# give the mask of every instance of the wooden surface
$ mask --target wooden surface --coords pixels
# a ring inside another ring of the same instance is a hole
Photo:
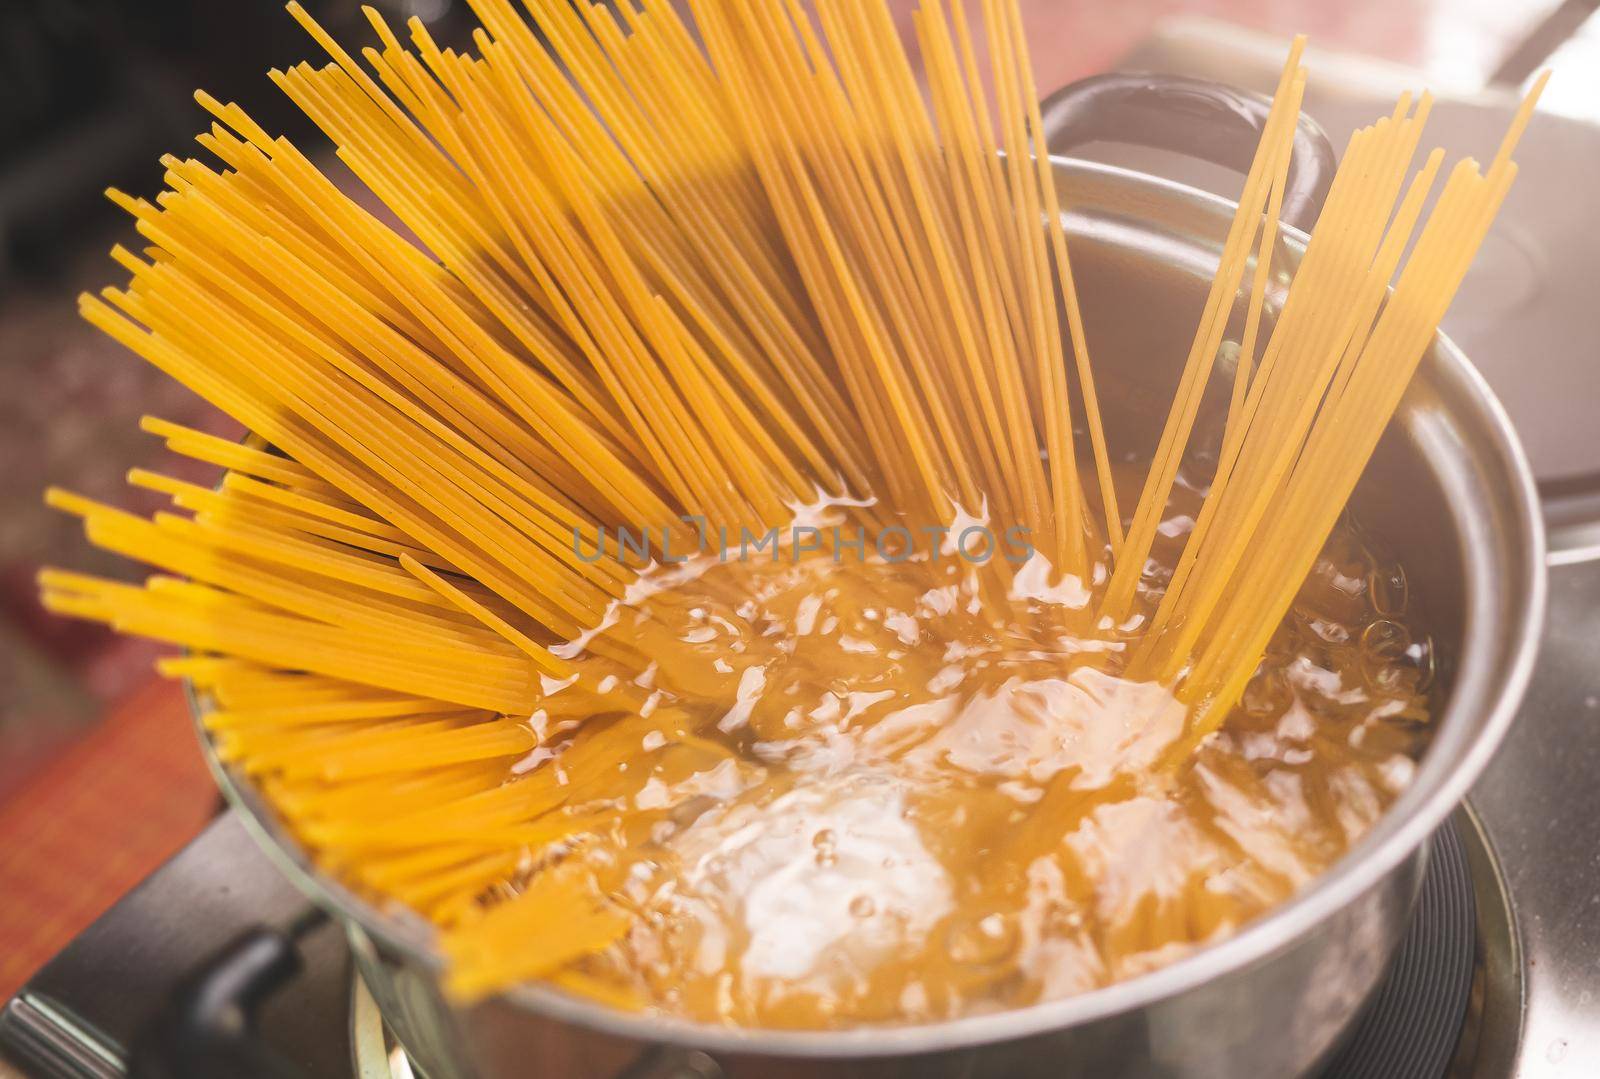
[[[180,684],[152,678],[121,700],[100,723],[15,790],[0,808],[0,1001],[9,997],[35,970],[112,903],[195,835],[218,807],[218,795],[200,755],[185,695]]]

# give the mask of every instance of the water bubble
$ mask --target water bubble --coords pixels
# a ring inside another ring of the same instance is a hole
[[[1367,585],[1373,608],[1377,613],[1387,616],[1397,616],[1404,613],[1407,607],[1409,590],[1405,571],[1398,562],[1387,565],[1376,565],[1368,572]]]
[[[948,945],[951,958],[958,963],[971,965],[986,966],[1002,962],[1010,957],[1019,945],[1019,932],[1014,919],[993,913],[975,920],[964,920],[950,930]]]
[[[1418,679],[1418,671],[1406,658],[1412,643],[1411,635],[1404,625],[1389,619],[1378,619],[1369,624],[1362,632],[1359,645],[1362,672],[1370,686],[1385,693],[1406,694],[1413,692]]]
[[[1403,656],[1412,643],[1410,633],[1403,624],[1389,619],[1376,619],[1363,630],[1360,640],[1360,646],[1363,654],[1384,662],[1391,662]]]
[[[813,847],[815,851],[815,861],[818,866],[826,868],[836,864],[836,857],[837,837],[831,829],[824,828],[815,833],[813,837]]]
[[[1418,674],[1412,691],[1419,693],[1427,692],[1432,686],[1436,673],[1436,654],[1431,638],[1425,635],[1421,639],[1414,641],[1405,654],[1408,661]]]

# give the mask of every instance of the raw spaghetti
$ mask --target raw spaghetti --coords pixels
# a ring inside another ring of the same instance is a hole
[[[881,2],[728,0],[589,2],[472,0],[481,23],[467,52],[441,48],[414,19],[405,40],[368,8],[377,44],[351,56],[293,3],[289,6],[332,61],[271,73],[406,231],[361,208],[300,151],[231,104],[197,95],[215,121],[197,140],[214,161],[166,156],[167,190],[152,202],[113,191],[146,245],[112,251],[129,283],[81,298],[83,317],[250,428],[258,440],[240,446],[154,418],[145,427],[175,451],[227,470],[215,490],[136,470],[129,479],[173,500],[149,521],[59,490],[49,503],[82,518],[91,541],[160,570],[140,587],[49,569],[40,577],[47,607],[188,648],[160,668],[202,689],[217,754],[253,779],[329,873],[433,920],[463,998],[539,977],[613,1004],[757,1025],[816,1026],[948,1016],[1078,991],[1152,968],[1266,910],[1338,857],[1401,786],[1427,712],[1426,632],[1406,614],[1402,575],[1340,514],[1517,171],[1510,157],[1539,92],[1529,95],[1489,168],[1459,161],[1427,214],[1443,151],[1412,167],[1431,99],[1410,99],[1353,137],[1280,311],[1264,326],[1278,219],[1306,75],[1294,43],[1154,449],[1109,444],[1063,216],[1016,4],[924,1],[913,21],[924,84]],[[805,557],[729,564],[703,555],[705,537],[803,529],[817,535]],[[1207,468],[1193,460],[1219,353],[1238,355]],[[839,536],[928,526],[937,541],[903,559]],[[1130,883],[1129,851],[1143,843],[1177,883]],[[949,546],[975,528],[991,537],[988,558]],[[630,525],[655,536],[631,561],[619,541]],[[1010,527],[1029,539],[1022,558],[995,550]],[[1223,341],[1241,303],[1243,335]]]

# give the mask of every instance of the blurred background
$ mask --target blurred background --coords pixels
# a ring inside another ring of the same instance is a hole
[[[131,466],[183,471],[136,424],[145,412],[221,434],[238,434],[236,426],[76,319],[75,295],[118,280],[105,251],[132,231],[101,194],[108,184],[148,197],[161,189],[160,153],[187,151],[206,118],[190,97],[195,86],[245,105],[260,122],[316,153],[319,135],[266,80],[265,70],[319,54],[275,0],[144,0],[6,0],[0,26],[0,416],[0,1001],[90,920],[197,831],[216,809],[217,796],[198,754],[182,688],[154,677],[155,646],[46,616],[35,602],[33,576],[42,563],[125,577],[135,571],[87,546],[73,520],[44,510],[40,492],[54,483],[143,512],[154,508],[122,483]],[[1496,84],[1516,86],[1543,63],[1557,70],[1544,107],[1579,121],[1600,119],[1600,31],[1590,25],[1591,0],[1022,0],[1042,95],[1069,81],[1196,38],[1255,40],[1268,55],[1293,32],[1308,33],[1316,50],[1346,54],[1340,63],[1407,70],[1436,90],[1469,97]],[[415,15],[443,42],[460,41],[471,21],[464,0],[385,0],[376,4],[393,24]],[[371,35],[355,2],[305,0],[314,16],[344,41],[365,43]],[[908,22],[914,0],[893,0]]]

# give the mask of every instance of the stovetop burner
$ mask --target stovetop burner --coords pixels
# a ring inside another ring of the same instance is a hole
[[[1465,846],[1456,824],[1441,829],[1431,841],[1428,870],[1422,884],[1412,925],[1402,940],[1389,973],[1357,1024],[1348,1043],[1337,1053],[1322,1079],[1442,1079],[1462,1039],[1475,968],[1476,906],[1472,876]]]

